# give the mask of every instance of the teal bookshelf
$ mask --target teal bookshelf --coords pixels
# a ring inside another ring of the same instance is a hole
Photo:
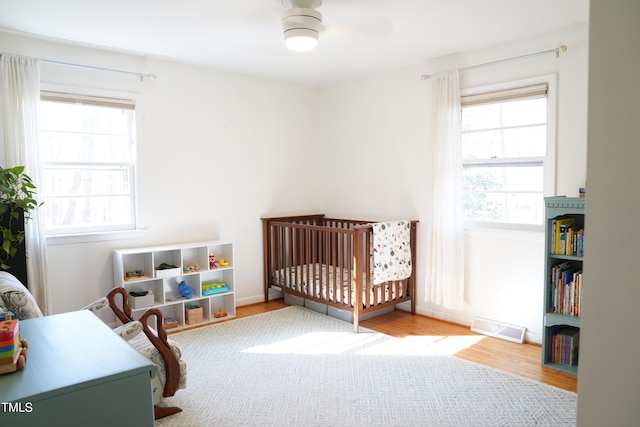
[[[542,366],[577,375],[578,371],[579,353],[580,318],[582,307],[582,273],[584,249],[584,232],[585,198],[545,197],[545,258],[544,299],[542,351]]]

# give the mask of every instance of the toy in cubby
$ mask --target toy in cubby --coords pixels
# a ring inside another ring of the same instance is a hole
[[[126,272],[124,277],[125,281],[130,281],[148,279],[149,277],[145,272],[144,270],[137,270],[133,271],[130,271]]]
[[[199,323],[203,322],[203,310],[201,306],[195,305],[185,305],[185,318],[186,324],[190,325]]]
[[[209,256],[209,268],[210,270],[215,269],[218,267],[218,262],[215,258],[215,256],[213,252],[210,252],[208,258]]]
[[[26,361],[26,354],[28,345],[27,341],[20,338],[19,321],[13,313],[0,309],[0,336],[0,374],[2,374],[24,369]]]
[[[202,284],[202,295],[205,296],[229,291],[229,287],[223,282],[217,282],[212,282]]]
[[[189,287],[185,281],[181,281],[178,286],[178,289],[181,296],[186,299],[190,299],[193,295],[193,290],[190,286]]]
[[[183,272],[188,273],[198,272],[202,270],[200,266],[199,265],[194,263],[195,264],[188,264],[183,266]]]
[[[225,311],[221,308],[220,308],[214,313],[214,317],[216,318],[220,318],[225,317],[228,315],[226,311]]]
[[[171,329],[176,328],[178,327],[178,323],[177,320],[171,317],[167,318],[164,318],[163,321],[163,325],[165,329]]]

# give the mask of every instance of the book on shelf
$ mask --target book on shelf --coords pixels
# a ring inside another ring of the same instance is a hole
[[[551,267],[551,299],[550,310],[554,313],[579,317],[581,312],[582,275],[582,271],[576,269],[568,262],[562,262]]]
[[[557,254],[564,254],[564,251],[562,251],[562,245],[566,245],[566,233],[567,229],[575,225],[575,218],[558,218],[553,220],[554,240],[555,245],[552,249],[552,253]]]
[[[576,222],[575,218],[558,218],[552,220],[551,227],[550,252],[555,255],[562,255],[583,256],[583,251],[584,229],[576,227]]]
[[[577,328],[562,326],[557,326],[551,329],[551,349],[550,362],[570,366],[577,366],[578,362],[579,348],[579,340],[580,330]]]

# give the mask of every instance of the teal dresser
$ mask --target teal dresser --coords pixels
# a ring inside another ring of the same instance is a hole
[[[150,377],[156,373],[156,367],[88,310],[67,313],[20,321],[21,338],[28,340],[28,347],[25,370],[0,375],[0,425],[5,426],[115,426],[154,426],[154,417]]]

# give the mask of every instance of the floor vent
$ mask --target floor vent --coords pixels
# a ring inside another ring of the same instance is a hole
[[[475,317],[473,320],[470,331],[522,344],[524,340],[526,328],[517,326],[509,325],[490,320]]]

